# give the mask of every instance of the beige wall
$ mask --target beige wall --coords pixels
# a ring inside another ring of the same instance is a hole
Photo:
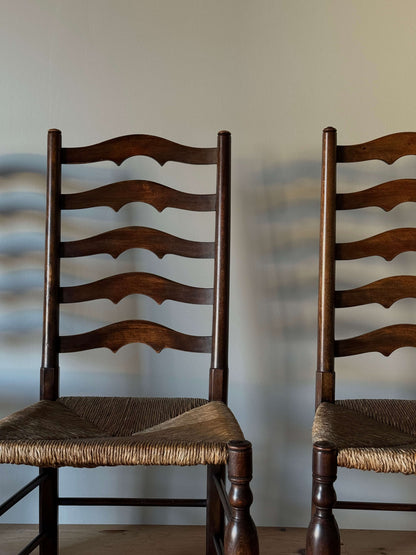
[[[305,526],[308,520],[310,488],[310,426],[313,415],[320,139],[321,129],[329,124],[338,127],[340,142],[357,142],[392,132],[416,129],[416,32],[416,4],[411,0],[209,0],[0,0],[0,188],[42,191],[46,133],[49,127],[61,128],[65,145],[86,144],[121,134],[142,132],[160,135],[188,144],[211,145],[219,128],[233,132],[233,214],[231,316],[231,405],[255,448],[254,515],[259,525]],[[33,324],[18,341],[14,335],[29,322],[20,296],[14,296],[15,307],[0,287],[0,327],[2,354],[0,369],[1,414],[36,399],[39,359],[39,295],[29,294]],[[143,471],[117,470],[113,480],[109,471],[63,471],[62,492],[83,492],[104,482],[107,493],[140,494],[140,487],[154,481],[164,490],[184,481],[183,473],[173,473],[162,479],[147,469]],[[198,522],[200,518],[186,511],[156,512],[62,509],[62,521],[133,522],[138,519],[155,522]],[[353,476],[356,486],[347,487],[344,472],[338,482],[339,496],[416,497],[414,478],[392,477],[385,486],[381,476]],[[132,378],[125,386],[126,373],[115,375],[86,366],[63,380],[68,390],[128,392]],[[414,396],[412,368],[415,354],[393,355],[390,361],[404,363],[395,380],[383,380],[374,391],[367,375],[345,368],[360,379],[360,393]],[[342,526],[414,526],[412,517],[351,514],[339,516]],[[0,212],[0,248],[6,248],[10,231],[33,230],[39,221],[20,220],[22,226]],[[4,497],[30,476],[31,470],[3,468],[0,491]],[[36,503],[28,501],[10,513],[10,521],[33,521]],[[24,258],[1,256],[0,273],[22,269]],[[157,387],[154,381],[143,375],[140,382],[150,392]],[[120,356],[125,369],[134,351]],[[351,379],[345,378],[346,389],[352,391]],[[372,357],[371,366],[386,363]]]

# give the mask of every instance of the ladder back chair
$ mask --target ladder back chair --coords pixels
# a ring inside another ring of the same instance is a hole
[[[334,359],[376,351],[388,357],[396,349],[407,346],[416,347],[416,325],[402,323],[385,326],[354,337],[335,340],[335,317],[340,309],[378,303],[387,309],[398,300],[416,296],[416,277],[412,275],[388,276],[350,289],[336,290],[336,280],[340,271],[339,261],[357,260],[378,255],[389,262],[402,252],[416,250],[416,228],[403,227],[386,231],[357,241],[336,242],[336,223],[338,211],[359,210],[364,225],[366,207],[378,207],[388,211],[402,203],[416,200],[416,179],[394,179],[357,192],[337,193],[336,182],[338,164],[380,160],[390,165],[403,156],[416,154],[416,133],[397,133],[360,144],[344,146],[337,145],[336,129],[326,128],[323,133],[320,251],[320,277],[318,311],[318,353],[316,383],[316,412],[313,427],[313,467],[312,518],[308,529],[306,554],[337,555],[341,552],[339,531],[332,509],[416,510],[416,504],[337,501],[333,484],[337,476],[337,466],[386,473],[416,474],[416,401],[391,399],[350,399],[336,400]]]
[[[39,546],[41,555],[58,554],[58,506],[63,505],[92,505],[206,507],[206,554],[258,554],[257,533],[249,511],[252,500],[249,484],[251,477],[251,447],[227,405],[228,363],[228,344],[230,196],[230,134],[224,130],[219,133],[216,148],[198,148],[181,145],[162,138],[148,135],[128,135],[85,147],[62,148],[60,130],[51,129],[48,135],[48,150],[43,348],[40,381],[40,401],[7,417],[0,421],[0,462],[38,466],[40,475],[0,506],[1,515],[35,488],[39,487],[39,534],[21,553],[29,553]],[[197,353],[211,353],[207,398],[61,397],[59,389],[59,354],[106,347],[115,353],[123,346],[134,342],[145,343],[158,352],[166,348]],[[207,465],[207,495],[205,499],[91,498],[60,498],[58,490],[58,467],[91,467],[117,465]],[[189,335],[146,320],[124,320],[82,333],[63,335],[60,329],[60,305],[108,298],[115,303],[131,294],[147,295],[159,303],[170,299],[179,308],[184,303],[212,305],[212,336]],[[137,226],[122,227],[93,236],[65,242],[61,237],[61,220],[67,211],[103,206],[117,210],[131,202],[147,203],[161,211],[167,207],[183,210],[215,212],[215,239],[211,243],[180,238],[155,229]],[[162,166],[169,161],[187,164],[217,165],[216,190],[214,194],[187,193],[147,180],[120,181],[82,192],[65,193],[60,190],[62,165],[111,161],[119,165],[126,159],[137,155],[151,157]],[[69,257],[81,257],[94,269],[94,255],[105,253],[117,259],[120,254],[131,248],[147,249],[161,258],[168,254],[197,259],[213,259],[212,288],[191,287],[150,273],[128,272],[73,286],[62,286],[60,280],[60,260]],[[231,488],[228,496],[225,485],[225,471],[227,465]]]

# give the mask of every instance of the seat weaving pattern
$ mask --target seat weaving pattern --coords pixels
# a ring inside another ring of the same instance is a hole
[[[0,463],[24,464],[49,467],[59,467],[63,466],[84,467],[127,465],[175,465],[222,464],[227,461],[227,445],[229,441],[245,439],[239,425],[227,406],[220,402],[209,402],[203,399],[173,398],[63,397],[56,401],[41,401],[0,420]]]
[[[322,441],[328,441],[336,446],[338,450],[338,466],[363,470],[372,470],[378,472],[398,472],[406,474],[416,474],[416,401],[385,399],[357,399],[338,401],[334,403],[321,403],[316,412],[313,427],[313,442]]]

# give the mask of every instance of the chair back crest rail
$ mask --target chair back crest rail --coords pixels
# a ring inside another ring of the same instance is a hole
[[[337,212],[372,207],[378,207],[387,212],[404,202],[416,202],[416,179],[404,178],[387,181],[357,192],[337,193],[337,164],[380,160],[390,165],[403,156],[416,155],[416,132],[397,133],[356,145],[337,145],[336,129],[329,127],[323,131],[320,243],[318,322],[318,351],[316,393],[316,407],[323,401],[335,402],[335,382],[334,359],[373,351],[389,356],[396,349],[406,346],[416,346],[416,325],[403,323],[390,325],[355,337],[344,339],[335,339],[335,317],[336,309],[353,307],[375,303],[387,308],[400,299],[411,297],[416,298],[416,275],[399,275],[385,278],[347,290],[337,290],[335,286],[336,262],[379,256],[389,262],[403,252],[416,250],[416,229],[408,227],[393,229],[357,241],[336,243],[336,224]]]
[[[225,131],[219,133],[217,146],[213,148],[200,148],[190,147],[150,135],[128,135],[85,147],[62,148],[60,131],[52,128],[48,135],[48,178],[45,254],[46,260],[45,271],[44,325],[41,377],[41,399],[54,400],[59,396],[59,353],[64,353],[106,347],[115,352],[126,344],[134,342],[146,343],[158,352],[166,348],[202,353],[211,353],[209,399],[227,402],[228,362],[229,227],[230,205],[230,134]],[[150,297],[160,304],[167,300],[213,306],[212,336],[196,336],[185,334],[156,323],[143,320],[127,320],[113,323],[85,333],[61,336],[59,328],[59,304],[75,303],[99,299],[110,299],[114,304],[131,294],[142,294]],[[134,202],[148,203],[160,212],[168,208],[200,212],[215,212],[215,237],[210,243],[177,237],[159,230],[141,226],[122,227],[90,237],[69,241],[61,241],[61,212],[103,206],[119,211],[122,206]],[[61,165],[66,164],[82,164],[103,161],[111,161],[118,165],[132,156],[148,156],[162,165],[170,161],[186,164],[217,165],[216,190],[214,194],[196,194],[176,190],[161,183],[139,179],[109,183],[84,192],[66,193],[61,191]],[[199,259],[214,259],[214,273],[212,286],[207,288],[190,286],[147,272],[125,272],[80,285],[60,286],[60,262],[62,258],[83,257],[105,253],[116,259],[122,253],[131,248],[148,249],[161,259],[168,254]]]

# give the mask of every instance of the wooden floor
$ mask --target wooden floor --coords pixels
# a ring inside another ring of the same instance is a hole
[[[60,555],[147,555],[198,555],[204,553],[204,528],[197,526],[135,526],[61,525],[60,530]],[[347,530],[341,532],[343,545],[342,555],[403,555],[416,554],[416,532]],[[297,528],[259,528],[260,555],[304,555],[304,546],[305,530]],[[3,524],[0,528],[0,555],[16,555],[36,534],[36,526],[9,525]],[[33,554],[38,555],[38,550],[34,550]]]

